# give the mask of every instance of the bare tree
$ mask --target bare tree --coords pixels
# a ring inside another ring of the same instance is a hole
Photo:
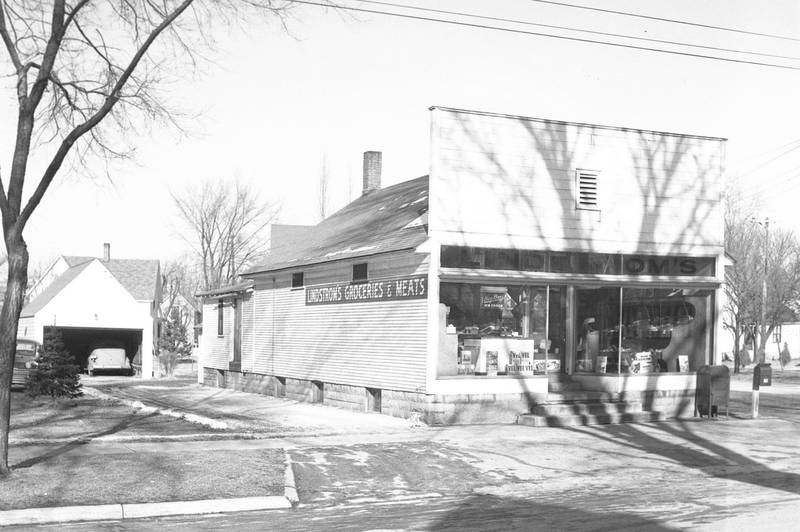
[[[800,297],[800,242],[792,231],[776,231],[768,241],[765,231],[754,222],[749,210],[742,209],[735,200],[729,200],[726,205],[725,234],[725,250],[735,263],[726,270],[724,325],[734,337],[734,372],[738,371],[741,360],[742,341],[751,340],[754,345],[754,353],[757,361],[764,361],[766,345],[770,336],[779,324],[795,318],[797,313],[796,303]],[[763,299],[762,288],[765,280],[767,288],[767,299]]]
[[[168,321],[177,321],[189,330],[193,325],[193,318],[196,307],[194,294],[200,288],[200,284],[187,260],[172,260],[165,262],[162,271],[162,286],[160,307],[164,318]]]
[[[757,251],[758,240],[754,225],[749,221],[752,210],[743,206],[738,195],[728,195],[726,199],[725,222],[725,251],[734,262],[731,266],[727,267],[725,273],[723,321],[724,326],[733,336],[734,373],[738,373],[742,365],[750,361],[743,356],[743,343],[748,337],[748,325],[752,323],[757,313],[757,302],[760,292],[755,291],[759,286],[760,279],[757,268],[752,262],[761,256]]]
[[[15,79],[10,89],[17,104],[16,136],[9,173],[0,177],[0,210],[9,268],[5,297],[0,319],[0,477],[8,474],[8,433],[10,417],[10,390],[19,316],[24,301],[29,255],[23,234],[26,225],[65,162],[80,167],[92,154],[108,159],[123,156],[131,150],[116,143],[152,120],[174,122],[175,115],[167,107],[158,87],[183,63],[193,64],[202,45],[209,44],[207,31],[211,24],[224,23],[253,10],[282,17],[292,2],[265,0],[56,0],[49,2],[0,0],[0,39],[2,43],[3,73]],[[45,158],[45,169],[29,181],[29,163],[32,157]],[[23,190],[33,192],[23,202]]]
[[[198,188],[194,187],[180,195],[173,194],[173,198],[181,216],[187,227],[183,237],[191,247],[198,261],[203,289],[212,289],[232,283],[243,270],[265,255],[268,249],[268,239],[265,235],[267,227],[275,220],[279,209],[276,205],[261,200],[252,188],[237,181],[232,186],[216,181],[208,181]]]

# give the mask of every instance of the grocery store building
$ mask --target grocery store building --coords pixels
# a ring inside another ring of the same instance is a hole
[[[202,383],[399,416],[417,414],[430,423],[508,422],[542,404],[579,399],[638,402],[667,416],[692,415],[695,373],[699,367],[719,360],[720,288],[723,277],[722,175],[725,152],[725,139],[539,119],[437,107],[431,108],[430,175],[381,188],[381,153],[365,152],[363,195],[316,226],[275,226],[270,261],[247,272],[241,284],[203,293]]]

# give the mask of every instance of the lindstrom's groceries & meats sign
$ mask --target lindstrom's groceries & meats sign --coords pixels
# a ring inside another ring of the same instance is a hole
[[[305,305],[315,305],[367,302],[414,299],[424,299],[427,295],[427,277],[422,275],[413,277],[356,283],[339,283],[306,287]]]

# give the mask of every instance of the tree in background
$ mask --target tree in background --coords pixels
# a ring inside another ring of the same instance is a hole
[[[199,308],[194,294],[202,287],[196,273],[190,263],[189,259],[180,259],[176,260],[165,261],[162,270],[162,286],[160,306],[162,319],[178,321],[188,330],[194,325],[194,314]]]
[[[173,198],[186,227],[182,237],[193,250],[200,269],[202,289],[206,290],[218,288],[234,282],[240,273],[266,255],[268,248],[267,228],[276,219],[279,209],[276,205],[262,200],[253,188],[238,181],[232,186],[210,179],[200,186],[194,186],[180,194],[173,194]]]
[[[178,319],[167,319],[163,324],[161,335],[158,341],[159,354],[158,357],[162,370],[166,376],[172,376],[177,362],[182,358],[190,356],[192,351],[192,344],[189,338],[187,327]]]
[[[64,164],[86,173],[87,163],[94,155],[105,161],[130,154],[138,131],[157,120],[177,125],[175,112],[168,107],[164,92],[158,90],[165,83],[180,76],[181,65],[194,66],[201,47],[211,43],[208,31],[212,24],[223,24],[250,17],[253,12],[277,15],[281,21],[293,2],[265,0],[84,0],[33,2],[0,0],[0,50],[2,74],[14,80],[2,85],[11,91],[4,96],[17,102],[16,136],[7,175],[0,176],[0,211],[9,270],[0,320],[0,477],[8,475],[8,436],[10,421],[10,392],[18,324],[27,286],[29,254],[23,230]],[[41,158],[45,160],[41,173],[30,160]],[[25,201],[23,191],[30,193]]]
[[[742,343],[749,339],[753,342],[756,361],[764,362],[766,344],[776,327],[785,321],[794,321],[798,316],[796,304],[800,297],[800,241],[792,231],[782,230],[774,231],[767,242],[767,233],[754,220],[750,213],[755,211],[744,209],[734,196],[726,203],[725,228],[725,250],[734,263],[726,269],[724,324],[734,337],[734,372],[738,371],[740,362],[748,362],[742,351]],[[762,291],[764,279],[767,286],[767,298],[763,302]],[[769,267],[765,273],[765,259]]]
[[[724,291],[723,320],[724,327],[733,335],[734,373],[739,373],[740,367],[751,362],[744,345],[748,337],[748,325],[755,320],[757,299],[760,295],[760,279],[757,266],[754,262],[760,257],[757,251],[758,240],[754,224],[750,221],[752,209],[742,205],[742,198],[730,193],[726,198],[725,209],[725,253],[734,261],[731,266],[726,267]]]
[[[79,376],[80,368],[71,353],[67,351],[60,332],[52,327],[45,330],[41,354],[37,361],[37,365],[30,369],[26,382],[26,392],[33,397],[41,395],[47,395],[54,399],[65,398],[75,398],[83,395]]]

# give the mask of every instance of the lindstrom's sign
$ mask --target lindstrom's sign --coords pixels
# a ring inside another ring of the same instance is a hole
[[[317,305],[384,301],[393,300],[424,299],[427,295],[427,276],[416,276],[412,277],[355,283],[339,283],[306,287],[305,292],[305,305]]]

